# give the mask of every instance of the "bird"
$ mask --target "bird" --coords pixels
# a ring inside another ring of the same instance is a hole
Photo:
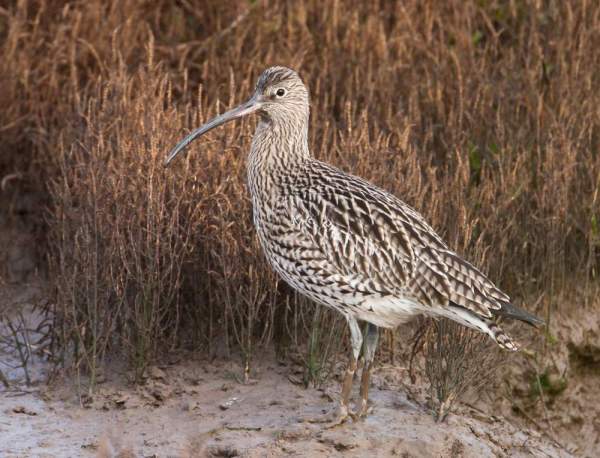
[[[258,114],[258,121],[247,160],[247,182],[252,201],[254,226],[266,258],[274,270],[293,288],[317,303],[332,308],[344,316],[350,331],[351,354],[342,382],[341,391],[333,422],[339,424],[351,418],[356,420],[367,415],[370,378],[380,328],[393,329],[419,315],[446,318],[486,334],[502,348],[516,352],[518,345],[497,323],[497,317],[508,317],[536,326],[544,325],[543,320],[512,304],[510,297],[497,287],[482,272],[451,249],[417,211],[394,195],[360,178],[312,157],[309,149],[308,134],[310,109],[308,89],[296,71],[282,66],[274,66],[263,71],[250,98],[239,106],[217,116],[189,134],[170,151],[164,164],[168,165],[194,140],[211,130],[229,121],[253,114]],[[353,411],[350,407],[350,396],[361,350],[363,362],[358,401]],[[365,322],[363,336],[359,322]]]

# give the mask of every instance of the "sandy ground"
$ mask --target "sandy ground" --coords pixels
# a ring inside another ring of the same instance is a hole
[[[435,423],[424,404],[408,393],[400,380],[408,379],[404,370],[385,366],[377,370],[371,387],[373,408],[367,420],[352,422],[330,429],[306,420],[322,417],[333,409],[339,392],[339,383],[334,380],[323,389],[306,389],[291,382],[293,367],[277,363],[274,358],[266,357],[255,370],[256,379],[246,385],[236,381],[242,367],[233,362],[212,362],[189,355],[150,369],[146,383],[137,387],[127,381],[129,374],[112,367],[110,380],[103,380],[93,397],[80,397],[73,378],[63,376],[48,386],[42,382],[45,370],[44,363],[38,360],[32,363],[32,387],[25,387],[18,368],[8,372],[12,387],[0,393],[0,457],[76,457],[81,456],[190,457],[213,456],[274,457],[399,456],[404,457],[571,456],[538,433],[513,426],[508,420],[465,408],[442,424]],[[5,354],[1,357],[5,364],[15,357]]]

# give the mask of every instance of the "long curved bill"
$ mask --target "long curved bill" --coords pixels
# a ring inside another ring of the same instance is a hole
[[[262,105],[256,94],[247,101],[241,105],[220,115],[215,117],[205,124],[193,131],[175,146],[170,152],[164,163],[164,166],[168,166],[170,162],[192,142],[197,138],[211,130],[229,121],[239,118],[257,111]]]

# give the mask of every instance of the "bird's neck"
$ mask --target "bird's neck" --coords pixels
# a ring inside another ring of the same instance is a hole
[[[248,181],[253,198],[265,199],[269,196],[274,197],[277,193],[277,187],[281,184],[281,180],[310,160],[310,154],[308,146],[308,122],[300,123],[280,123],[262,118],[257,127],[252,143],[251,151],[248,160]]]
[[[264,170],[283,169],[287,169],[305,161],[311,156],[308,147],[308,122],[281,122],[265,119],[261,119],[258,125],[253,138],[252,147],[250,155],[250,162],[258,162]]]

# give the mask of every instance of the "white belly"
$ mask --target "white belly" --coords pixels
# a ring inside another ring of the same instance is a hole
[[[409,321],[417,315],[423,313],[423,307],[419,304],[407,298],[381,297],[365,298],[360,305],[355,310],[355,317],[360,320],[369,322],[379,327],[388,328],[392,329]]]

